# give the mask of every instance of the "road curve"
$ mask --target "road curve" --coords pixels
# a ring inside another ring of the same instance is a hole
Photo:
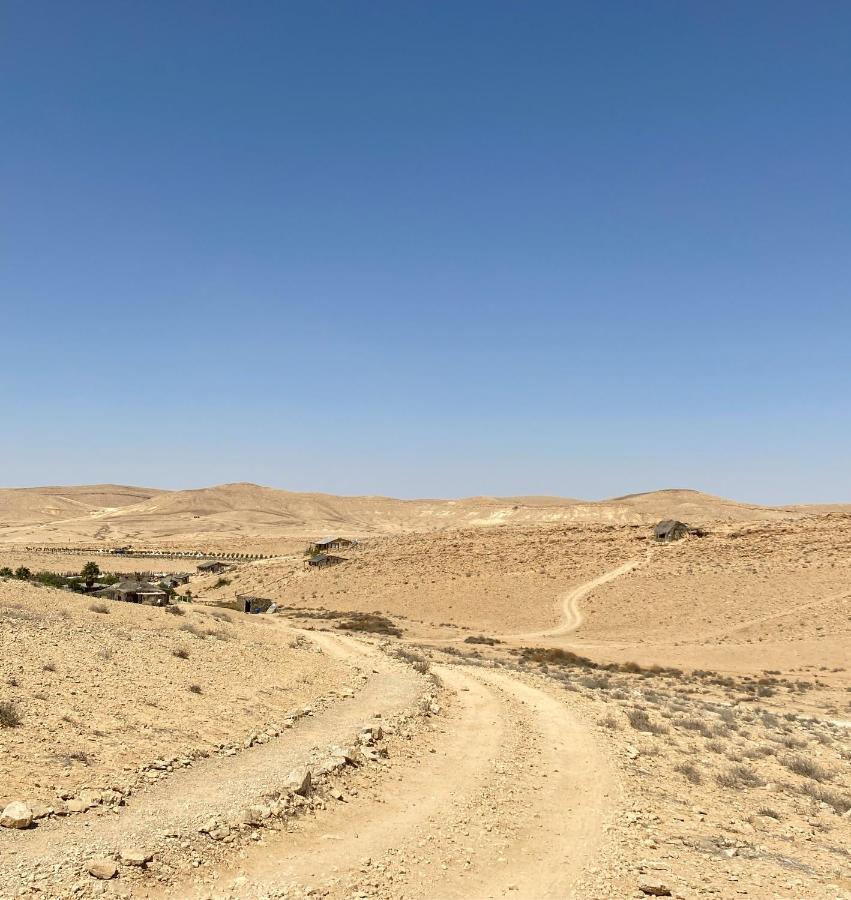
[[[633,571],[646,562],[650,555],[649,551],[646,557],[631,560],[612,570],[606,572],[589,581],[571,589],[561,596],[557,601],[562,619],[554,628],[542,631],[508,636],[516,639],[520,638],[529,639],[559,637],[563,636],[579,628],[584,619],[578,603],[601,586]]]

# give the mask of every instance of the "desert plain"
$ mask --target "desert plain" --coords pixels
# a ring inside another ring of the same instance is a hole
[[[685,490],[660,491],[595,502],[541,496],[418,501],[294,493],[237,483],[189,492],[106,485],[0,490],[0,800],[0,897],[341,898],[848,898],[851,889],[851,505],[759,507]],[[166,606],[130,603],[57,587],[38,573],[71,575],[94,561],[105,578],[154,580],[185,573]],[[331,566],[311,566],[308,548],[325,536],[347,539]],[[653,527],[662,519],[684,520],[695,532],[671,544],[655,540]],[[269,612],[243,613],[244,597],[263,599]],[[227,569],[205,575],[197,565],[218,559]]]

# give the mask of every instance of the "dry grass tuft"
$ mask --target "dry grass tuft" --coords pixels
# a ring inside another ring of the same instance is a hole
[[[19,726],[22,720],[18,712],[17,707],[12,701],[2,701],[0,704],[0,727],[5,728],[13,728]]]
[[[801,755],[795,755],[782,758],[781,763],[789,770],[803,777],[819,782],[832,780],[835,774],[811,758]]]

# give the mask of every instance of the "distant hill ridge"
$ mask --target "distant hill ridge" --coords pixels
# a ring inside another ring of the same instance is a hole
[[[770,507],[746,504],[689,489],[675,488],[627,495],[599,501],[543,496],[405,500],[381,496],[340,496],[315,492],[294,492],[243,482],[176,491],[117,485],[90,485],[0,489],[0,542],[32,545],[87,542],[108,545],[118,542],[195,542],[210,538],[221,540],[278,540],[338,531],[354,536],[360,536],[461,527],[577,523],[646,524],[662,518],[680,518],[690,522],[771,520],[821,511],[851,511],[851,506],[800,506]]]

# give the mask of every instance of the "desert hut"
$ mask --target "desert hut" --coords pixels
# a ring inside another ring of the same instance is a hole
[[[234,604],[234,608],[245,613],[255,614],[268,612],[271,607],[277,606],[277,602],[272,599],[248,595],[237,594]]]
[[[654,533],[656,540],[664,542],[669,542],[681,539],[689,534],[691,530],[687,524],[677,520],[665,520],[660,522],[655,526]]]
[[[355,543],[352,540],[340,537],[331,536],[319,540],[311,545],[310,550],[313,554],[319,554],[334,550],[344,550],[349,548]]]
[[[210,560],[202,563],[197,566],[197,571],[201,574],[219,574],[228,570],[232,567],[228,564],[219,560]]]
[[[188,575],[177,574],[179,575],[170,575],[160,580],[159,584],[167,590],[175,590],[180,586],[188,583],[189,577]]]
[[[306,566],[311,567],[320,568],[335,565],[346,561],[344,558],[324,553],[321,553],[306,560]]]
[[[127,580],[94,592],[93,596],[104,596],[114,600],[158,606],[168,605],[169,601],[167,592],[163,588],[156,584],[131,580]]]

